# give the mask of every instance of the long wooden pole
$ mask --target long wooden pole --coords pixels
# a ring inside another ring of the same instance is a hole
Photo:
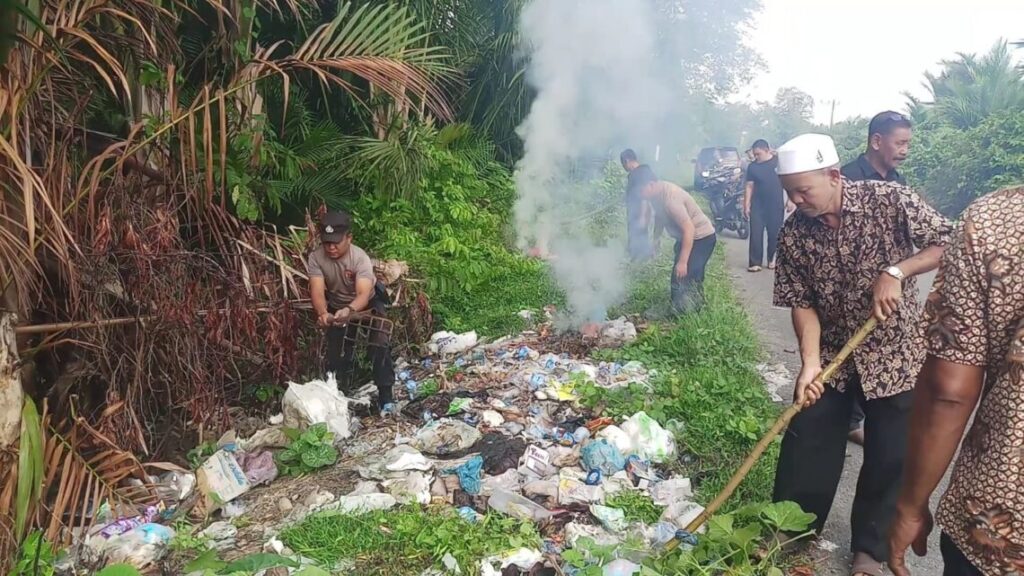
[[[51,333],[77,329],[94,329],[153,321],[158,319],[159,315],[148,315],[136,317],[121,317],[89,321],[73,321],[56,323],[18,326],[14,328],[14,333],[20,335]],[[311,307],[309,300],[293,300],[289,302],[297,308],[306,309]],[[196,313],[201,317],[214,312],[228,312],[227,308],[218,310],[201,310]],[[277,309],[272,307],[260,307],[250,310],[254,312],[270,312]]]
[[[686,528],[687,532],[694,533],[726,502],[749,473],[754,465],[767,448],[789,423],[804,407],[800,404],[793,404],[779,417],[771,428],[760,440],[725,487],[697,518],[690,522]],[[817,383],[823,385],[831,379],[851,354],[875,328],[878,320],[871,316],[849,340],[837,355],[816,379]],[[673,540],[666,547],[670,550],[678,546],[678,540]]]

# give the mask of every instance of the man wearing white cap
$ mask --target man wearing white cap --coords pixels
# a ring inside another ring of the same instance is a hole
[[[806,407],[791,423],[784,438],[778,464],[774,494],[775,501],[794,501],[816,516],[815,529],[820,532],[828,516],[843,469],[850,416],[855,398],[863,403],[865,415],[864,461],[859,477],[851,519],[853,576],[882,574],[882,561],[888,558],[888,533],[901,478],[913,384],[924,358],[915,276],[936,268],[954,225],[930,207],[911,189],[895,183],[876,181],[853,182],[841,176],[838,155],[831,137],[805,133],[778,148],[778,175],[797,211],[785,224],[779,239],[774,304],[791,308],[794,328],[800,344],[802,368],[796,382],[795,399]],[[848,339],[873,314],[880,324],[825,389],[812,382]]]

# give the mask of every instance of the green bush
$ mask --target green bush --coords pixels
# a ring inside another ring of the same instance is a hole
[[[908,178],[911,184],[920,188],[936,208],[951,216],[957,216],[973,200],[999,188],[1024,182],[1024,111],[1009,111],[991,115],[975,128],[963,130],[944,124],[924,124],[916,130],[911,159],[908,163]]]
[[[537,309],[562,299],[542,262],[529,259],[509,249],[511,231],[506,228],[515,197],[511,176],[507,169],[495,163],[475,163],[456,150],[433,147],[427,151],[430,161],[417,193],[397,198],[387,198],[377,195],[362,195],[351,207],[357,226],[358,240],[377,258],[395,258],[407,261],[416,272],[427,280],[427,291],[435,314],[443,327],[455,331],[476,330],[484,335],[497,335],[516,330],[522,323],[516,312],[525,308]]]

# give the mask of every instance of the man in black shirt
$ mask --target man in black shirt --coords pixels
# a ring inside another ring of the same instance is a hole
[[[912,124],[905,115],[892,111],[885,111],[874,116],[869,124],[869,136],[867,148],[858,158],[842,167],[841,174],[851,181],[862,181],[866,180],[894,182],[906,186],[906,179],[896,170],[907,158],[912,135]],[[849,436],[850,441],[862,445],[864,441],[863,422],[865,418],[862,406],[855,400],[851,416]]]
[[[769,268],[774,268],[774,260],[779,234],[783,224],[786,200],[784,191],[776,171],[779,162],[772,153],[766,140],[759,139],[752,145],[752,151],[755,161],[747,167],[744,203],[744,214],[750,221],[749,256],[749,272],[761,272],[764,255],[764,238],[767,234],[767,260]]]
[[[853,161],[843,166],[841,172],[843,176],[853,181],[873,180],[895,182],[906,186],[906,180],[896,169],[907,159],[912,135],[912,124],[905,115],[892,111],[887,111],[874,116],[869,125],[869,138],[866,151]]]
[[[628,172],[626,194],[628,251],[631,259],[635,261],[650,258],[653,254],[648,231],[650,220],[650,211],[641,194],[646,185],[657,180],[652,170],[648,165],[639,163],[636,153],[631,149],[626,149],[620,155],[620,160],[624,169]]]

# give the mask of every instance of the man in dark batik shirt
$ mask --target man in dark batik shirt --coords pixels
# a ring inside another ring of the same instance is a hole
[[[854,398],[861,400],[865,414],[864,462],[860,472],[851,520],[853,576],[882,574],[882,562],[888,558],[888,529],[893,513],[902,469],[913,384],[924,357],[915,276],[936,268],[954,227],[908,187],[877,181],[851,182],[840,174],[838,155],[831,137],[806,133],[778,148],[779,176],[797,211],[784,225],[779,244],[774,299],[776,305],[791,308],[803,366],[796,382],[795,401],[806,406],[791,422],[782,443],[774,491],[775,501],[794,501],[816,516],[815,529],[820,532],[827,519],[845,463],[848,428]],[[873,314],[880,323],[825,388],[814,381],[858,328]]]
[[[624,169],[628,172],[626,195],[628,252],[631,260],[638,261],[645,260],[653,256],[653,247],[650,241],[649,228],[652,222],[653,214],[649,205],[642,197],[642,193],[647,185],[658,180],[649,165],[639,163],[636,153],[631,149],[626,149],[620,155],[620,160]]]

